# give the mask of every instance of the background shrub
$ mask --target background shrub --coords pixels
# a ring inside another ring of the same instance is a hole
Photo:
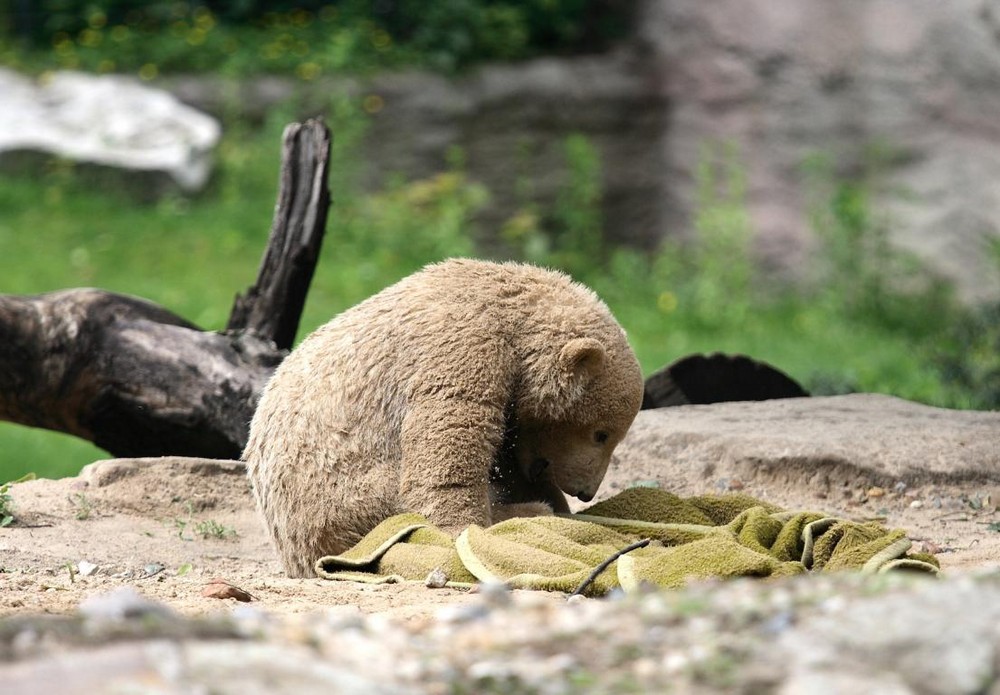
[[[523,59],[541,53],[576,53],[602,50],[626,33],[633,0],[453,0],[429,3],[422,0],[348,0],[326,1],[239,0],[231,3],[218,0],[0,0],[8,11],[0,13],[0,36],[7,47],[7,61],[26,57],[9,49],[15,41],[28,48],[26,66],[80,68],[105,72],[144,70],[147,77],[153,65],[158,73],[216,69],[231,73],[284,72],[313,80],[321,71],[358,70],[401,64],[417,64],[450,72],[478,61]]]

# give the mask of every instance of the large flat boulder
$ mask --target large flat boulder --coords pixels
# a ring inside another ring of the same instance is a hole
[[[633,484],[656,485],[682,496],[734,492],[748,494],[791,510],[810,510],[856,521],[879,521],[890,527],[905,529],[916,550],[935,552],[947,572],[997,567],[1000,556],[1000,512],[1000,412],[961,411],[935,408],[875,393],[839,396],[681,406],[641,411],[625,439],[619,446],[598,496],[604,499]]]
[[[1000,483],[1000,412],[963,411],[935,408],[880,394],[854,394],[841,396],[683,406],[642,411],[616,453],[608,479],[615,487],[645,480],[657,482],[681,493],[699,493],[733,480],[762,487],[791,486],[824,494],[838,488],[852,490],[878,486],[884,488],[965,484],[990,486]]]
[[[181,102],[169,92],[143,84],[134,78],[118,75],[94,75],[69,71],[53,72],[36,81],[9,69],[0,68],[0,164],[9,169],[37,167],[39,161],[59,157],[91,167],[105,178],[118,172],[113,178],[146,195],[165,192],[171,188],[187,192],[197,191],[207,183],[212,167],[212,154],[221,136],[221,127],[215,119]]]

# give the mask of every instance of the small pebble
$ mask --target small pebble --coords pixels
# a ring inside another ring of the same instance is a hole
[[[488,607],[479,603],[478,605],[451,605],[443,607],[436,612],[435,617],[438,621],[444,624],[460,624],[480,620],[488,616],[490,612]]]
[[[502,607],[511,604],[511,594],[510,589],[504,582],[485,582],[479,585],[479,591],[485,603],[495,607]]]
[[[934,554],[938,554],[943,552],[944,548],[938,544],[933,541],[928,540],[921,543],[921,548],[922,552]]]
[[[37,647],[41,640],[41,636],[35,629],[29,628],[17,632],[11,641],[10,646],[14,654],[27,654]]]
[[[366,617],[358,607],[354,605],[340,605],[327,607],[323,612],[322,617],[324,625],[331,629],[339,631],[350,629],[364,629]]]
[[[787,610],[783,610],[766,619],[761,627],[762,632],[771,635],[776,635],[786,631],[794,626],[794,612]]]
[[[680,651],[669,651],[664,657],[662,661],[663,668],[667,674],[678,674],[690,664],[690,659],[687,655]]]
[[[84,560],[80,560],[77,565],[77,573],[81,576],[85,577],[93,575],[99,570],[99,566],[93,563]]]
[[[226,599],[231,598],[241,602],[250,602],[254,597],[244,590],[223,580],[213,580],[203,587],[200,595],[207,598]]]
[[[619,587],[615,587],[606,594],[605,599],[609,601],[621,601],[625,600],[627,596],[624,590]]]
[[[470,665],[467,672],[469,677],[475,681],[484,681],[503,682],[511,675],[513,670],[510,665],[493,660],[485,660],[474,663]]]
[[[236,623],[241,633],[248,635],[260,630],[273,618],[265,611],[257,606],[242,602],[238,602],[233,605],[231,613],[232,618]]]
[[[448,578],[444,571],[439,567],[430,572],[425,579],[425,585],[429,588],[444,588],[448,582]]]
[[[80,605],[80,613],[86,618],[96,620],[122,621],[129,618],[150,616],[163,617],[172,617],[174,612],[165,605],[153,601],[141,595],[132,586],[126,586],[111,592],[90,597],[84,600]]]
[[[914,500],[910,502],[909,507],[913,509],[918,509],[922,508],[924,504],[922,500]]]

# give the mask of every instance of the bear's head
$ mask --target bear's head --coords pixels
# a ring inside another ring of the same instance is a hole
[[[640,408],[643,394],[643,381],[640,367],[622,332],[618,331],[611,339],[599,340],[591,337],[573,338],[567,341],[559,351],[548,382],[551,391],[544,399],[518,403],[516,437],[512,445],[517,466],[529,480],[537,480],[544,476],[550,479],[565,493],[586,502],[592,499],[604,477],[615,448],[625,435]]]

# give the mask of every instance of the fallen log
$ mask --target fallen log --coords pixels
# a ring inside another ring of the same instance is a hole
[[[256,283],[244,295],[238,296],[225,333],[207,332],[165,309],[143,299],[94,289],[74,289],[31,296],[0,295],[0,419],[77,435],[120,457],[179,455],[236,459],[245,444],[248,425],[263,385],[291,347],[322,242],[329,202],[328,171],[330,132],[321,122],[289,125],[284,134],[279,192],[271,234]]]

